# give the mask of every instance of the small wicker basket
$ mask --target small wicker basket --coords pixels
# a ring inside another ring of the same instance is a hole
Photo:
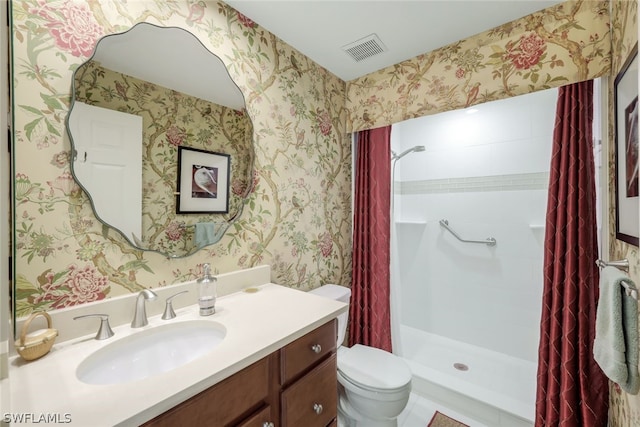
[[[45,312],[35,312],[28,318],[24,324],[20,335],[20,339],[15,341],[15,347],[19,355],[24,359],[28,361],[37,359],[47,354],[52,347],[58,334],[57,330],[52,328],[52,320],[49,314]],[[47,329],[37,331],[37,333],[27,335],[27,331],[32,321],[39,316],[44,316],[47,320]]]

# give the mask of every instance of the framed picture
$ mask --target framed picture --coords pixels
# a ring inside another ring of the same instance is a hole
[[[181,146],[178,146],[178,172],[176,210],[176,214],[228,213],[229,199],[230,155]]]
[[[638,62],[637,58],[638,48],[637,43],[614,82],[615,100],[616,157],[615,170],[616,208],[616,238],[638,247],[639,241],[640,218],[639,213],[639,157],[638,150],[639,146],[638,133]]]

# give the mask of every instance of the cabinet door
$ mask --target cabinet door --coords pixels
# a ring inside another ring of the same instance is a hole
[[[283,391],[281,396],[282,414],[282,427],[326,427],[337,417],[337,374],[336,355],[332,354],[328,359],[323,362],[306,375]]]
[[[269,365],[271,355],[261,360],[184,402],[144,424],[144,426],[165,426],[169,427],[182,426],[215,427],[221,427],[242,425],[246,418],[269,403],[270,384]]]

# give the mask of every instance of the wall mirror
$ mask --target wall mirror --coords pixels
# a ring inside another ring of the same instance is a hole
[[[180,28],[141,23],[123,33],[105,36],[97,43],[93,56],[74,72],[71,107],[67,120],[72,152],[71,170],[77,182],[86,191],[98,220],[118,231],[136,248],[158,252],[170,257],[188,256],[219,240],[241,213],[252,182],[254,155],[252,123],[246,112],[243,95],[231,78],[223,62],[206,48],[194,35]],[[179,165],[179,152],[188,148],[190,156]],[[179,209],[177,202],[197,207],[191,210]]]

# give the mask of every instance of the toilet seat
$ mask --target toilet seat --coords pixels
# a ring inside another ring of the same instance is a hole
[[[370,391],[394,393],[405,389],[411,382],[411,372],[408,366],[403,360],[392,354],[380,349],[357,344],[350,348],[340,348],[338,352],[338,370],[345,380],[363,389]]]

